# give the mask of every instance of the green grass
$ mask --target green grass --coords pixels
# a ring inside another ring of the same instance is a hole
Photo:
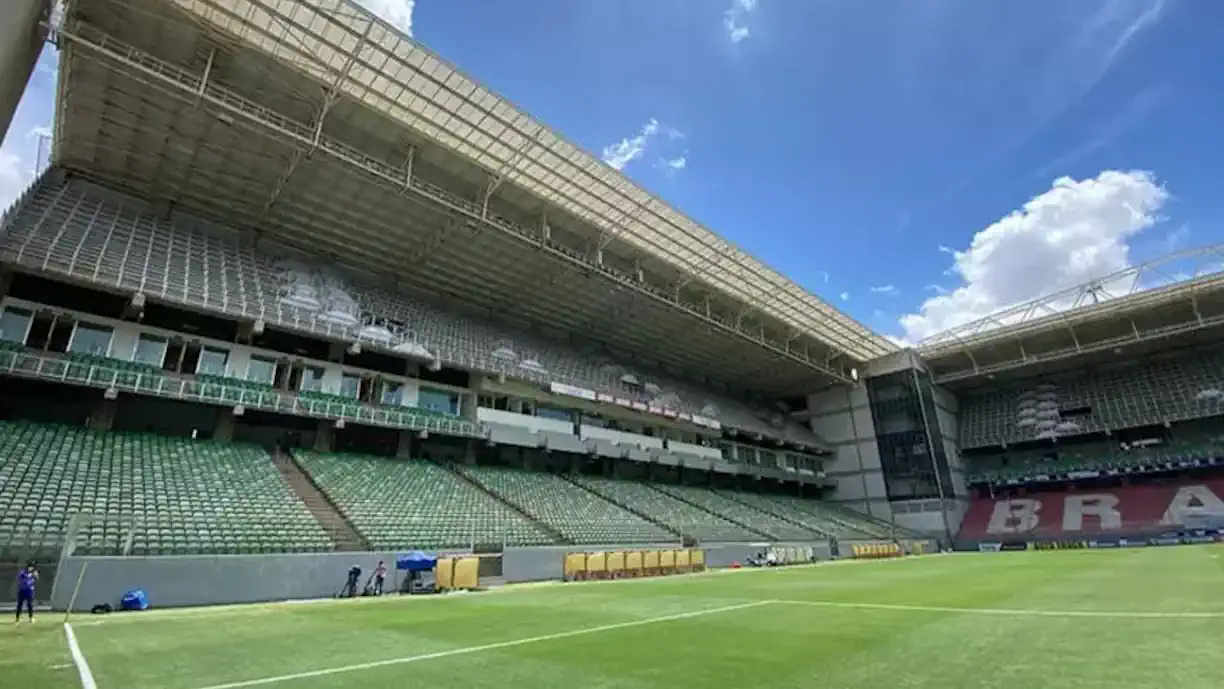
[[[193,689],[319,671],[326,673],[254,685],[289,689],[423,687],[566,689],[697,687],[909,688],[1130,687],[1211,686],[1224,659],[1223,549],[1214,545],[1126,550],[960,555],[609,583],[553,585],[449,597],[344,601],[307,605],[268,605],[76,619],[74,628],[100,689]],[[45,615],[37,626],[0,627],[0,687],[80,687],[57,616]],[[666,620],[658,618],[743,604],[751,607]],[[331,670],[369,663],[385,664],[337,672]]]

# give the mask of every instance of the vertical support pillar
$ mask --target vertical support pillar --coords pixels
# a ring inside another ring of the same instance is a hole
[[[328,420],[319,420],[313,449],[317,452],[332,452],[334,441],[334,429],[333,422]]]
[[[408,459],[413,457],[414,444],[413,431],[401,430],[398,434],[396,454],[396,458]]]
[[[329,344],[328,360],[334,362],[341,362],[346,349],[344,343],[334,342]]]
[[[469,438],[465,443],[462,463],[466,465],[474,465],[478,462],[476,460],[477,444],[478,440]]]
[[[220,441],[233,441],[236,418],[231,408],[227,407],[218,409],[213,438]]]
[[[88,427],[93,430],[101,430],[106,431],[112,429],[117,409],[117,400],[108,399],[104,399],[98,406],[90,416],[88,422]]]

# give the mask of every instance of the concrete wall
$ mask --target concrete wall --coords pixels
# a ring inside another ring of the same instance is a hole
[[[335,596],[344,585],[349,567],[355,564],[363,568],[362,586],[380,559],[391,569],[386,589],[397,590],[404,576],[394,570],[395,552],[250,555],[123,557],[74,556],[62,559],[49,595],[55,609],[67,609],[79,577],[81,584],[73,609],[84,612],[103,602],[118,608],[121,596],[131,589],[145,589],[153,607],[162,608],[325,598]],[[677,543],[627,547],[571,546],[509,548],[502,553],[500,575],[507,583],[562,579],[564,554],[575,552],[680,548]],[[832,558],[828,542],[791,542],[772,544],[714,544],[703,546],[708,567],[717,568],[745,562],[768,547],[811,546],[817,560]],[[496,568],[482,568],[482,576],[496,576]]]
[[[39,26],[50,4],[47,0],[4,0],[0,5],[0,76],[0,142],[4,139],[23,93],[33,71],[43,44],[43,32]],[[18,132],[13,138],[24,136],[25,132]]]
[[[349,567],[356,564],[363,568],[362,586],[380,558],[390,568],[388,588],[397,587],[402,576],[394,570],[395,553],[382,553],[339,553],[252,555],[125,557],[70,557],[62,559],[51,594],[52,605],[57,609],[67,609],[82,568],[86,567],[75,605],[75,610],[88,610],[97,604],[108,603],[117,608],[122,594],[134,588],[145,589],[154,608],[321,598],[334,596],[344,585]]]
[[[502,574],[507,582],[537,581],[563,578],[563,557],[570,552],[620,551],[679,548],[676,544],[615,547],[602,548],[598,546],[570,546],[507,548],[503,553]],[[716,544],[702,545],[699,549],[704,550],[707,567],[716,568],[728,567],[734,563],[743,563],[770,547],[805,546],[812,547],[817,560],[832,558],[828,542],[790,542],[771,544]]]
[[[852,388],[834,387],[809,397],[808,403],[812,429],[830,444],[835,454],[833,461],[825,463],[824,469],[828,477],[837,484],[837,491],[830,499],[843,505],[888,521],[893,518],[882,473],[874,425],[870,409],[866,386],[861,383]]]

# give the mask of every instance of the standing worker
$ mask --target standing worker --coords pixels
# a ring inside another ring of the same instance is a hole
[[[381,596],[383,592],[384,583],[387,569],[383,561],[380,560],[378,563],[374,573],[374,595]]]
[[[37,568],[35,562],[31,562],[18,573],[18,589],[15,624],[19,624],[23,603],[26,608],[29,622],[34,623],[33,607],[35,588],[38,577]]]

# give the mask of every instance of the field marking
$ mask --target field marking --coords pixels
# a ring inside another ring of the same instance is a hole
[[[96,689],[97,686],[87,661],[79,645],[71,623],[64,623],[64,627],[66,636],[73,662],[76,665],[83,689]]]
[[[1095,611],[1089,610],[1073,611],[1002,608],[973,608],[938,606],[834,601],[824,601],[789,599],[776,599],[771,602],[783,604],[814,607],[938,613],[1068,618],[1158,619],[1224,619],[1224,611],[1179,612],[1175,611],[1164,612],[1152,611]]]
[[[488,644],[450,649],[431,653],[356,664],[208,686],[199,689],[239,689],[356,671],[470,654],[531,644],[661,623],[764,606],[776,602],[768,600],[751,602],[657,617],[603,625]],[[85,689],[94,689],[92,684]]]

